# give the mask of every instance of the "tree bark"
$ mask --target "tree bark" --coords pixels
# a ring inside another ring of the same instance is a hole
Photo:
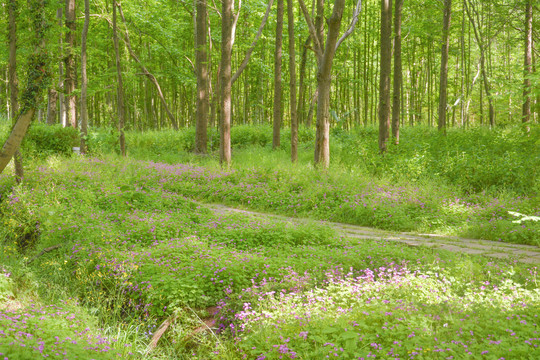
[[[120,59],[119,47],[119,43],[117,29],[117,1],[113,0],[113,40],[114,46],[116,67],[117,73],[117,103],[119,140],[121,156],[126,156],[124,129],[125,119],[124,92],[123,85],[122,71]]]
[[[85,10],[85,17],[82,35],[81,38],[81,131],[80,152],[85,155],[87,151],[86,146],[86,142],[88,123],[87,93],[88,80],[87,75],[87,38],[89,27],[89,16],[90,12],[89,7],[89,0],[84,0]]]
[[[335,0],[332,14],[328,21],[328,32],[324,52],[318,67],[317,79],[318,87],[317,122],[315,164],[324,169],[329,168],[330,158],[329,136],[330,122],[330,116],[329,112],[330,108],[331,74],[333,60],[337,49],[336,47],[345,4],[345,0]]]
[[[34,41],[35,51],[30,57],[27,72],[28,76],[26,85],[22,97],[22,106],[17,116],[17,120],[8,138],[4,144],[0,153],[0,173],[2,173],[19,147],[25,135],[41,99],[41,95],[47,81],[49,74],[47,70],[47,53],[45,43],[47,25],[46,23],[45,0],[36,0],[31,3],[28,10],[34,31]]]
[[[443,26],[442,37],[441,60],[441,65],[439,89],[438,119],[438,131],[443,131],[446,135],[446,119],[447,97],[448,75],[448,64],[449,42],[449,32],[451,17],[451,0],[444,0],[444,7]]]
[[[282,56],[283,32],[283,27],[284,5],[283,0],[277,0],[276,38],[275,41],[274,70],[274,93],[273,116],[273,139],[272,146],[274,150],[280,146],[280,128],[283,114],[282,111]]]
[[[391,23],[392,15],[391,0],[381,0],[381,38],[380,42],[381,46],[379,96],[379,149],[381,153],[385,153],[387,149],[387,142],[389,138],[390,116],[390,91],[391,55]]]
[[[307,125],[305,110],[306,97],[305,82],[305,78],[307,58],[307,52],[309,45],[311,41],[311,36],[308,36],[303,46],[300,64],[299,81],[299,100],[297,105],[297,109],[298,123],[304,123],[304,125]]]
[[[394,37],[394,72],[393,93],[392,116],[392,121],[391,125],[392,129],[392,136],[396,145],[399,144],[399,131],[401,107],[401,101],[402,73],[401,43],[401,28],[402,12],[403,0],[395,0],[394,29],[395,36]]]
[[[530,77],[532,74],[532,51],[533,35],[532,0],[526,0],[525,19],[525,43],[524,66],[524,73],[523,94],[524,100],[522,108],[522,122],[526,123],[530,121],[531,113],[531,82]]]
[[[202,154],[207,154],[207,132],[209,101],[209,78],[208,67],[207,44],[207,5],[206,0],[196,0],[196,22],[195,45],[195,52],[197,84],[196,119],[195,153]]]
[[[18,87],[17,66],[16,56],[17,50],[17,20],[18,12],[16,0],[9,0],[8,7],[8,30],[9,52],[8,75],[10,94],[10,117],[13,123],[14,123],[19,110],[18,95],[19,91]],[[22,155],[20,150],[16,150],[14,155],[15,175],[16,182],[20,183],[24,176],[24,170],[22,162]]]
[[[65,40],[66,44],[64,63],[65,65],[65,77],[64,82],[65,100],[64,98],[67,120],[67,126],[71,126],[77,129],[76,104],[76,96],[74,95],[76,79],[75,62],[74,50],[75,42],[76,25],[75,6],[75,0],[66,0],[65,5],[65,24],[67,28]]]
[[[231,140],[230,136],[231,118],[231,91],[232,87],[231,74],[231,60],[233,40],[232,38],[233,16],[232,12],[233,6],[233,0],[222,0],[222,23],[220,77],[220,130],[220,163],[229,168],[231,161]]]
[[[294,24],[294,9],[292,0],[287,0],[288,26],[289,65],[290,83],[290,104],[291,132],[291,160],[293,163],[297,161],[298,135],[298,120],[296,106],[297,106],[296,85],[296,60],[295,47]]]

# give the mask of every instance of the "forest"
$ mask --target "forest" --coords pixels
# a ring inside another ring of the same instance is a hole
[[[326,359],[540,359],[540,75],[537,71],[539,6],[534,0],[264,0],[128,0],[4,0],[0,11],[0,74],[0,289],[0,358],[11,359]]]

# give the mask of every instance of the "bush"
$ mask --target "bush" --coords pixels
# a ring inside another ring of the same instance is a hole
[[[23,142],[23,149],[25,153],[38,157],[44,157],[55,154],[70,156],[72,153],[72,148],[79,145],[79,134],[78,130],[71,127],[62,127],[62,125],[50,125],[35,123],[30,128]]]

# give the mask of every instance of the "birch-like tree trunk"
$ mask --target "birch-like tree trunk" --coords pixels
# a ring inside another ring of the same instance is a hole
[[[403,79],[402,74],[401,41],[401,30],[402,12],[403,0],[395,0],[394,29],[394,77],[393,88],[392,119],[391,123],[392,135],[395,144],[399,144],[399,132],[401,108],[401,88]]]
[[[387,142],[389,138],[390,118],[390,83],[391,63],[392,59],[391,52],[392,48],[391,39],[391,27],[392,11],[391,0],[381,0],[381,24],[380,55],[380,71],[379,94],[379,149],[381,153],[385,153],[387,149]]]
[[[86,154],[87,151],[86,146],[86,142],[88,123],[87,93],[88,80],[87,75],[87,38],[89,27],[89,17],[90,13],[89,6],[89,0],[84,0],[85,10],[85,18],[81,40],[81,131],[80,150],[82,154]]]
[[[113,21],[112,25],[113,31],[113,39],[115,55],[115,59],[117,74],[117,103],[118,125],[119,137],[120,151],[122,156],[126,156],[124,128],[125,124],[125,113],[124,96],[123,81],[121,64],[119,48],[119,43],[117,27],[117,1],[113,0]]]
[[[274,150],[280,146],[280,128],[282,121],[283,114],[282,109],[282,55],[283,33],[283,28],[284,6],[283,0],[277,0],[277,8],[276,31],[274,63],[274,93],[273,116],[273,139],[272,146]]]
[[[65,5],[65,24],[67,29],[66,33],[65,42],[66,45],[64,62],[65,68],[64,89],[65,93],[64,104],[66,111],[66,125],[77,128],[76,106],[75,85],[76,81],[75,58],[74,52],[76,28],[75,0],[66,0]]]
[[[531,82],[530,77],[532,74],[532,54],[533,32],[533,20],[532,13],[533,15],[532,0],[526,0],[525,19],[525,39],[524,70],[524,75],[523,94],[524,100],[522,108],[522,122],[526,123],[530,121],[531,111],[531,100],[530,96],[531,92]]]
[[[195,153],[203,154],[207,154],[207,132],[209,101],[209,77],[208,66],[207,43],[207,5],[206,0],[196,0],[195,52],[197,83],[196,121]]]
[[[298,119],[296,105],[297,107],[296,84],[296,60],[295,47],[294,24],[294,10],[292,0],[287,0],[288,26],[289,67],[290,81],[290,103],[291,135],[291,160],[293,163],[297,161],[298,135]]]
[[[441,60],[441,64],[439,88],[438,120],[438,131],[443,131],[446,135],[446,120],[448,73],[448,64],[449,42],[449,32],[451,17],[451,0],[444,0],[444,7],[443,26],[442,37]]]

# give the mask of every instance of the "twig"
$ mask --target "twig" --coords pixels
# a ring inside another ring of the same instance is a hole
[[[48,252],[50,252],[63,246],[63,244],[58,244],[44,249],[38,254],[33,257],[27,261],[26,262],[25,264],[28,265],[44,254]]]

